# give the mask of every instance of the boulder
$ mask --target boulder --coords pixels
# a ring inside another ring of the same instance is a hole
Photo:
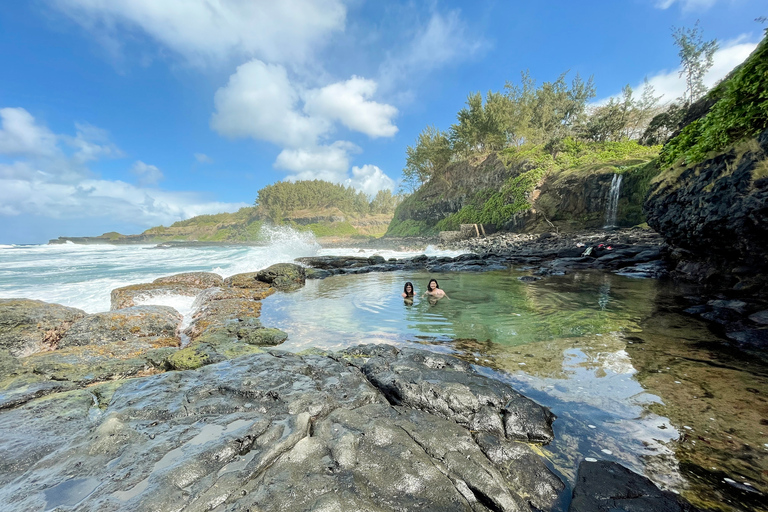
[[[577,480],[573,490],[573,496],[568,512],[696,512],[699,510],[683,500],[673,493],[661,490],[650,480],[629,470],[618,463],[608,461],[583,462],[579,466]]]
[[[504,383],[481,376],[466,362],[450,356],[407,348],[399,349],[390,346],[368,345],[354,348],[343,352],[353,364],[358,365],[371,383],[382,391],[391,404],[419,409],[453,421],[474,431],[487,432],[514,440],[548,444],[553,438],[552,423],[556,417],[548,409],[521,395]]]
[[[208,272],[188,272],[162,277],[154,280],[152,284],[183,284],[203,289],[213,287],[218,287],[223,285],[223,278],[217,274]]]
[[[179,340],[177,331],[182,321],[182,316],[174,309],[168,306],[134,306],[118,310],[89,315],[74,323],[58,343],[61,348],[86,345],[103,345],[123,341],[143,339],[148,342],[153,339],[162,339],[169,338]]]
[[[112,290],[111,295],[111,304],[110,309],[114,311],[135,306],[139,303],[159,296],[176,295],[194,297],[205,288],[182,282],[155,282],[153,283],[147,283],[131,285]]]
[[[295,290],[304,286],[306,278],[304,268],[298,265],[290,263],[279,263],[262,270],[257,273],[259,280],[268,283],[279,290],[284,291],[290,291]]]
[[[85,312],[79,309],[27,299],[0,299],[0,350],[6,350],[15,357],[24,357],[34,353],[57,348],[61,339],[74,322],[86,316]]]

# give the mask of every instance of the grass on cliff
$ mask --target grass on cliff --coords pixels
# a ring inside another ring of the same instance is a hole
[[[590,173],[595,172],[630,173],[645,165],[659,155],[659,146],[643,146],[635,141],[607,142],[584,142],[566,138],[564,142],[564,150],[554,156],[544,150],[542,145],[531,145],[518,148],[509,148],[501,152],[501,157],[508,166],[529,167],[533,168],[509,178],[499,190],[479,190],[459,211],[448,216],[434,225],[434,231],[458,229],[459,225],[473,223],[492,224],[499,228],[508,222],[514,214],[532,208],[532,194],[545,178],[553,178],[557,175]]]
[[[743,139],[753,137],[768,128],[768,37],[764,37],[752,54],[728,79],[710,91],[709,96],[720,97],[705,116],[689,124],[674,138],[667,143],[661,153],[660,160],[662,168],[669,168],[675,165],[691,165],[705,160],[708,156],[721,151]]]

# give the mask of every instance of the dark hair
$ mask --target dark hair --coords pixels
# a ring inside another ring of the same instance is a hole
[[[439,289],[439,285],[436,279],[430,279],[430,280],[428,284],[427,288],[428,292],[430,290],[430,286],[429,285],[433,282],[435,282],[436,286],[436,289]]]
[[[406,295],[407,296],[412,296],[414,295],[414,291],[413,284],[410,282],[406,282],[404,286],[404,292]],[[411,287],[410,294],[407,288],[410,286]]]

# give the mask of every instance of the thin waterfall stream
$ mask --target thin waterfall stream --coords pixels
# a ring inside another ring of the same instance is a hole
[[[608,196],[606,208],[606,215],[604,228],[606,229],[616,227],[619,197],[621,184],[623,176],[620,174],[614,174],[611,183]]]

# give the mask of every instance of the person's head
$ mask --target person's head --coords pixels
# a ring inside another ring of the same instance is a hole
[[[428,289],[429,291],[433,291],[437,289],[439,289],[439,285],[436,279],[431,279],[428,284]],[[434,282],[434,287],[433,285]]]
[[[408,296],[412,296],[414,295],[414,291],[413,286],[411,282],[406,282],[404,286],[404,293]]]

